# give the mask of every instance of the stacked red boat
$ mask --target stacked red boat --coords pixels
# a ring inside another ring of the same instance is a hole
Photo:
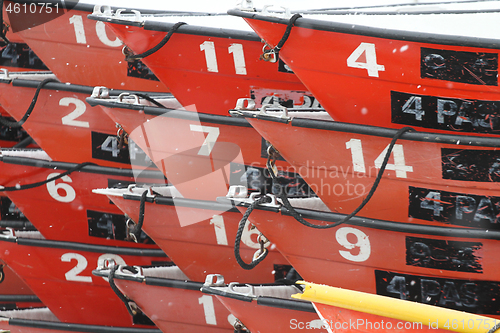
[[[1,121],[6,128],[24,130],[40,148],[1,149],[2,211],[18,209],[23,225],[11,223],[1,236],[0,258],[19,280],[22,295],[27,288],[42,309],[20,297],[16,312],[1,312],[0,327],[17,332],[66,331],[89,332],[215,332],[238,331],[284,332],[303,330],[368,332],[376,330],[425,331],[494,332],[498,326],[500,286],[495,253],[499,243],[497,186],[499,177],[498,100],[498,39],[477,38],[477,30],[463,32],[450,23],[479,22],[487,26],[498,24],[498,2],[444,5],[446,14],[427,6],[365,8],[350,16],[352,9],[288,11],[256,10],[249,1],[225,12],[142,11],[79,3],[9,0],[3,3],[6,34],[26,43],[51,72],[13,73],[6,69],[0,79],[0,104],[13,119]],[[328,291],[331,299],[303,290],[301,279],[353,291],[342,302],[339,293]],[[398,10],[417,15],[404,15],[415,32],[388,28]],[[416,22],[423,20],[426,28],[442,21],[450,31],[419,30]],[[374,293],[384,310],[359,306],[358,302],[371,304]],[[422,307],[404,306],[409,301],[426,304]]]

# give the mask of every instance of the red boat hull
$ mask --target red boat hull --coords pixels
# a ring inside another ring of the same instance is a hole
[[[167,88],[150,74],[146,67],[138,68],[128,64],[122,52],[123,44],[103,23],[86,19],[90,12],[74,8],[63,13],[59,11],[57,16],[47,14],[44,7],[36,6],[36,15],[32,12],[21,10],[17,13],[11,11],[7,16],[17,33],[42,60],[51,71],[63,82],[92,86],[105,86],[109,88],[146,91],[167,92]],[[14,5],[12,1],[5,1],[4,6]],[[21,29],[30,25],[32,22],[30,29]]]
[[[108,103],[104,100],[89,98],[88,103],[99,105],[113,121],[121,125],[131,138],[148,156],[184,197],[203,200],[214,200],[218,197],[226,195],[229,184],[241,183],[241,179],[245,178],[252,190],[270,191],[259,187],[270,187],[271,181],[267,179],[267,186],[258,177],[265,177],[263,169],[267,160],[267,144],[257,132],[249,126],[247,122],[231,118],[179,110],[163,110],[156,108],[141,110],[135,110],[125,103]],[[283,160],[276,163],[283,169],[290,169],[289,164]],[[248,165],[258,173],[254,178],[248,174]],[[308,196],[308,190],[303,188],[303,193],[298,195]],[[290,173],[289,177],[298,177]]]
[[[254,98],[257,105],[282,103],[298,106],[313,106],[315,99],[294,75],[279,69],[277,64],[270,64],[259,60],[262,44],[256,35],[243,32],[237,35],[232,31],[225,31],[221,29],[193,28],[194,32],[186,25],[181,27],[172,36],[166,45],[156,52],[142,60],[173,93],[182,105],[194,107],[198,112],[226,115],[229,108],[233,108],[238,98]],[[118,36],[137,54],[141,53],[157,45],[166,34],[162,31],[147,30],[129,25],[122,21],[121,24],[107,23]]]
[[[111,203],[106,197],[92,193],[92,189],[105,187],[120,183],[125,184],[135,183],[136,179],[132,175],[126,176],[120,175],[120,169],[106,168],[101,168],[95,172],[84,171],[76,172],[42,186],[20,191],[8,191],[7,195],[44,237],[48,239],[114,246],[123,246],[147,248],[158,248],[153,244],[143,244],[125,241],[126,235],[126,219],[120,209]],[[30,184],[42,181],[60,174],[67,170],[55,171],[54,164],[29,158],[9,158],[4,155],[4,160],[0,164],[0,183],[4,186],[10,186]],[[141,178],[148,183],[161,182],[162,178]],[[45,167],[36,166],[37,164]]]
[[[328,332],[320,327],[322,326],[317,326],[319,319],[316,313],[300,311],[290,309],[265,306],[257,303],[257,301],[245,302],[227,297],[216,296],[223,305],[230,310],[233,315],[241,321],[250,332],[284,332],[297,331],[310,332],[313,328],[315,332]]]
[[[47,153],[52,159],[74,163],[91,162],[99,165],[115,167],[130,167],[131,160],[127,145],[120,149],[118,147],[117,129],[114,122],[98,108],[92,108],[85,102],[85,98],[89,96],[92,88],[66,85],[56,83],[53,87],[59,88],[59,90],[50,90],[50,83],[40,93],[36,104],[31,115],[23,126],[28,133]],[[0,97],[0,102],[4,107],[16,120],[20,120],[28,109],[36,89],[36,82],[21,80],[14,80],[19,84],[35,83],[29,87],[14,86],[13,84],[2,83],[2,93]],[[145,155],[138,152],[136,163],[149,166],[149,162],[145,160]],[[75,88],[77,92],[72,91],[71,87]],[[63,89],[68,86],[68,90]]]
[[[466,226],[495,228],[497,214],[495,208],[496,196],[499,186],[496,174],[496,155],[498,151],[495,143],[478,144],[480,139],[465,137],[461,140],[450,140],[456,143],[445,144],[439,135],[427,135],[436,139],[426,140],[427,133],[422,133],[418,140],[402,139],[397,142],[391,154],[388,165],[377,189],[371,199],[357,215],[391,221],[437,225],[449,224]],[[379,134],[386,129],[364,127],[357,133],[342,128],[343,124],[316,122],[316,129],[306,125],[299,125],[300,119],[292,120],[291,124],[248,118],[253,127],[267,140],[272,143],[284,158],[293,166],[292,171],[298,172],[315,192],[333,212],[349,214],[359,206],[372,187],[392,136]],[[486,211],[483,206],[488,206]]]
[[[482,236],[474,234],[472,229],[461,229],[461,235],[472,235],[461,237],[455,232],[456,228],[444,228],[440,229],[421,226],[412,231],[408,231],[404,224],[361,219],[332,228],[320,230],[305,226],[295,220],[292,216],[257,209],[252,212],[249,218],[277,247],[284,256],[305,280],[347,289],[411,300],[423,303],[451,308],[500,318],[500,313],[487,305],[491,301],[495,302],[496,292],[492,292],[492,298],[480,296],[480,289],[485,287],[495,291],[500,285],[500,277],[496,269],[499,261],[496,257],[498,232],[494,235],[482,232]],[[306,211],[299,211],[304,218],[311,223],[318,225],[332,224],[334,222],[312,219],[308,216]],[[476,288],[470,295],[476,295],[474,304],[467,303],[464,285]],[[445,302],[449,290],[458,290],[455,301]],[[413,284],[420,285],[422,289],[412,289]],[[430,285],[435,288],[430,292]],[[242,212],[247,208],[241,208]]]
[[[176,332],[205,332],[209,333],[228,332],[234,332],[234,328],[230,322],[232,315],[215,297],[203,294],[198,290],[189,289],[180,287],[176,288],[144,282],[140,282],[121,279],[115,279],[116,286],[125,294],[136,303],[145,314],[154,321],[157,327],[161,329],[163,333]],[[184,281],[179,281],[168,279],[162,279],[168,282],[179,283],[181,286]]]
[[[333,23],[314,19],[306,20],[299,17],[279,55],[317,98],[321,104],[337,121],[396,128],[406,125],[439,131],[472,132],[481,135],[499,135],[500,125],[497,121],[496,101],[500,98],[497,79],[498,63],[498,45],[493,45],[491,40],[472,39],[380,29],[371,29],[356,25]],[[248,24],[272,47],[278,44],[284,34],[288,20],[280,19],[232,10],[231,14],[244,17]],[[415,19],[409,15],[408,20]]]
[[[17,243],[9,239],[2,238],[2,248],[1,257],[28,285],[46,306],[63,322],[124,327],[148,327],[141,325],[133,325],[131,317],[122,303],[109,286],[108,282],[99,277],[92,276],[92,271],[97,265],[99,260],[112,257],[118,262],[134,265],[152,265],[153,262],[163,261],[167,258],[159,254],[152,256],[147,254],[141,255],[131,255],[127,253],[118,254],[121,248],[105,247],[101,251],[87,244],[79,247],[74,243],[54,242],[42,240],[17,239]]]
[[[280,269],[289,264],[272,245],[267,246],[270,250],[267,259],[251,270],[245,270],[239,266],[234,257],[234,238],[242,215],[228,206],[223,206],[214,202],[208,204],[214,208],[207,207],[207,203],[194,200],[175,199],[169,204],[164,204],[145,202],[145,208],[143,229],[182,271],[193,281],[203,281],[207,274],[223,274],[229,281],[243,281],[247,283],[269,283],[274,282]],[[240,250],[241,257],[246,263],[250,263],[254,254],[260,247],[257,238],[259,233],[257,229],[250,230],[250,225],[247,225],[243,234]],[[139,214],[139,195],[136,200],[126,199],[119,195],[109,195],[108,197],[125,213],[137,222]]]

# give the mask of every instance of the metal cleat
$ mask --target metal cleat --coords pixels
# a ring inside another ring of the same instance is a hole
[[[128,93],[124,92],[126,93],[121,93],[118,97],[118,102],[122,103],[126,103],[131,104],[140,105],[139,98],[138,96],[133,94]],[[122,99],[124,99],[124,97],[129,97],[133,98],[133,103],[126,102]]]
[[[221,287],[225,286],[224,277],[220,274],[210,274],[208,275],[207,276],[205,282],[203,286],[206,287]]]
[[[271,5],[265,5],[262,10],[261,15],[268,16],[280,17],[282,18],[289,19],[292,15],[289,8],[288,7]],[[280,12],[276,11],[271,12],[270,13],[269,8],[273,8],[271,7],[277,7],[282,9],[285,10]]]
[[[256,104],[254,99],[248,98],[240,98],[239,100],[238,98],[235,108],[235,110],[243,110],[247,111],[252,110],[256,110]]]
[[[91,96],[93,98],[100,98],[105,99],[109,98],[109,90],[107,87],[101,86],[95,86],[93,90]]]
[[[231,185],[226,196],[226,197],[231,198],[246,198],[248,194],[248,188],[242,185]]]
[[[249,284],[245,284],[246,287],[248,287],[248,292],[243,292],[234,290],[234,287],[240,284],[237,282],[230,282],[228,286],[228,290],[232,293],[249,297],[256,298],[255,292],[255,288],[254,286]],[[241,285],[240,288],[242,287]]]

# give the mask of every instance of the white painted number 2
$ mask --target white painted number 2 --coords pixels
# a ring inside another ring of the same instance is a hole
[[[375,49],[375,44],[371,43],[366,43],[362,42],[352,53],[347,59],[347,66],[354,68],[366,69],[369,77],[379,77],[379,71],[385,71],[384,65],[377,64],[377,61]],[[359,60],[364,53],[364,62]]]
[[[198,155],[207,156],[209,156],[215,144],[220,133],[219,128],[215,127],[204,126],[198,125],[190,124],[190,130],[194,132],[198,132],[207,133],[207,135],[198,153]]]
[[[92,283],[92,276],[85,276],[80,274],[88,267],[88,260],[83,255],[76,253],[66,253],[61,256],[61,262],[71,262],[72,260],[76,260],[76,265],[64,274],[67,281],[72,281]],[[98,259],[97,265],[100,266],[102,265],[102,261],[106,259],[113,259],[117,265],[126,265],[125,261],[119,255],[106,253],[101,255]]]
[[[405,161],[403,145],[399,144],[395,144],[392,151],[392,155],[394,160],[394,164],[388,163],[386,167],[387,170],[392,170],[396,171],[396,177],[401,178],[407,178],[407,172],[413,172],[413,167],[405,165]],[[352,139],[346,143],[346,149],[351,149],[351,154],[353,166],[353,170],[357,172],[366,173],[366,168],[364,160],[364,155],[361,140],[357,139]],[[390,145],[387,145],[380,155],[375,159],[374,163],[375,167],[380,169],[388,149]]]
[[[75,109],[67,115],[61,118],[62,124],[70,126],[89,128],[89,122],[77,120],[74,120],[78,117],[84,114],[86,110],[86,106],[84,102],[76,98],[69,97],[65,97],[60,100],[59,105],[64,106],[75,105]]]
[[[72,179],[67,175],[61,177],[58,181],[62,180],[63,181],[56,184],[56,180],[47,183],[46,185],[48,192],[52,198],[60,202],[67,203],[72,202],[76,197],[76,193],[74,189],[67,183],[71,183]],[[60,173],[52,173],[48,175],[47,179],[60,175]],[[59,190],[65,191],[64,193],[60,193]]]
[[[235,73],[238,75],[247,75],[246,66],[243,49],[243,44],[233,43],[228,48],[228,53],[233,55],[234,66],[235,68]],[[208,41],[204,41],[200,46],[200,51],[204,51],[207,69],[207,71],[212,72],[219,72],[214,42]]]
[[[350,261],[359,262],[363,262],[367,260],[370,256],[371,252],[370,242],[368,237],[365,233],[360,230],[350,227],[342,227],[337,230],[336,235],[336,239],[339,244],[348,250],[359,249],[352,252],[350,251],[339,250],[340,255],[344,258]],[[348,240],[348,235],[353,234],[356,239],[356,243],[353,243]]]
[[[61,256],[61,262],[70,262],[73,260],[77,261],[76,265],[72,269],[65,273],[65,277],[67,281],[89,282],[90,284],[92,281],[92,276],[86,276],[78,275],[85,270],[88,264],[87,259],[83,255],[75,253],[66,253]]]

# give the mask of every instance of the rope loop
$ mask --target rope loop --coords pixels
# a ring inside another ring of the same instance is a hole
[[[378,186],[388,163],[389,158],[395,145],[397,140],[406,132],[413,130],[411,127],[403,127],[396,132],[388,148],[382,164],[375,180],[368,194],[359,206],[342,220],[328,225],[321,225],[313,224],[307,221],[298,213],[297,213],[288,200],[285,190],[281,189],[279,196],[283,203],[283,205],[298,222],[308,227],[319,229],[326,229],[335,227],[348,221],[354,216],[370,201]],[[277,181],[281,185],[283,184],[276,172],[274,164],[276,160],[276,154],[279,152],[271,145],[268,149],[268,159],[266,165],[272,179]]]
[[[128,232],[128,236],[129,240],[131,240],[137,243],[140,238],[141,233],[144,220],[145,210],[145,206],[147,195],[149,190],[145,190],[142,194],[141,196],[139,208],[139,218],[137,224],[134,224],[130,226],[127,223]]]
[[[131,62],[133,61],[142,59],[156,52],[162,48],[169,40],[173,34],[177,31],[179,27],[186,24],[185,22],[178,22],[172,27],[164,38],[154,47],[140,54],[136,55],[130,54],[132,53],[129,48],[128,50],[124,47],[124,52],[126,61]]]
[[[276,62],[279,56],[279,53],[288,39],[290,35],[292,27],[294,26],[295,22],[298,18],[303,17],[297,13],[292,16],[289,21],[283,36],[276,46],[274,48],[270,48],[267,44],[264,46],[263,53],[260,57],[260,59],[271,62]]]
[[[255,207],[263,203],[269,203],[273,200],[268,196],[266,195],[261,197],[255,201],[250,205],[240,221],[238,227],[237,234],[235,240],[234,250],[235,258],[237,262],[242,268],[246,270],[250,270],[257,266],[261,262],[267,257],[268,251],[265,247],[265,243],[267,239],[260,238],[259,240],[260,248],[255,254],[251,263],[249,264],[243,261],[240,254],[240,245],[243,232],[247,222],[248,218]]]

